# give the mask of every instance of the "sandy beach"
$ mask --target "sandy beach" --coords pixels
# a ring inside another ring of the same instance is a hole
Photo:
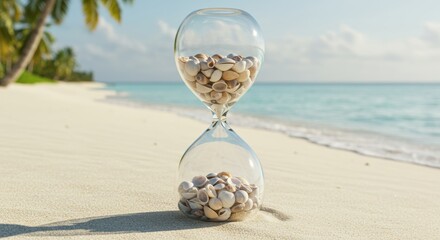
[[[265,171],[265,192],[263,208],[256,217],[246,221],[229,223],[208,223],[189,219],[179,212],[176,205],[175,181],[178,161],[185,150],[205,129],[208,124],[167,112],[144,108],[133,108],[111,104],[102,100],[113,92],[99,90],[100,84],[45,84],[32,86],[13,85],[6,89],[0,88],[0,238],[21,239],[284,239],[440,239],[440,170],[416,165],[362,156],[355,153],[327,148],[269,131],[232,126],[252,147],[259,156]]]

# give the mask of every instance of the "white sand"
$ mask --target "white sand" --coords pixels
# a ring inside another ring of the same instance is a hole
[[[176,208],[177,196],[174,192],[177,164],[183,152],[208,125],[170,113],[147,109],[138,109],[108,104],[98,100],[112,93],[93,90],[97,84],[59,84],[31,86],[14,85],[7,89],[0,89],[0,236],[21,239],[62,239],[66,238],[95,239],[179,239],[183,238],[200,239],[440,239],[440,170],[426,167],[361,156],[354,153],[327,148],[272,132],[236,127],[236,131],[246,140],[260,156],[265,172],[266,181],[264,209],[252,220],[224,224],[200,222],[186,218]]]

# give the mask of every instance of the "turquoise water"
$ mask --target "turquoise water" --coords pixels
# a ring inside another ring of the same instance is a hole
[[[232,110],[231,124],[252,126],[282,132],[291,136],[304,138],[316,143],[332,147],[354,151],[368,155],[438,167],[440,167],[440,84],[270,84],[256,83]],[[108,85],[109,89],[117,91],[118,95],[111,100],[127,101],[165,107],[166,109],[179,112],[197,118],[209,117],[209,113],[204,109],[200,101],[181,83],[173,84],[116,84]]]

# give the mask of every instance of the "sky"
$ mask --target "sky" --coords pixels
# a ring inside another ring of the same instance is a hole
[[[181,81],[175,66],[173,54],[174,36],[181,22],[189,13],[200,8],[215,7],[239,8],[251,14],[261,26],[266,44],[265,60],[257,80],[263,82],[434,82],[440,82],[440,0],[422,0],[418,1],[402,0],[317,0],[313,1],[279,0],[270,1],[258,0],[225,0],[221,1],[201,0],[136,0],[134,4],[123,6],[122,21],[119,25],[101,7],[98,28],[92,32],[86,29],[80,1],[71,1],[70,10],[62,25],[50,27],[57,40],[55,49],[70,46],[74,48],[81,69],[95,72],[96,81],[109,82],[172,82]]]

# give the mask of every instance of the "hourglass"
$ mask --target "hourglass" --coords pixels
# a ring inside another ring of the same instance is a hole
[[[230,127],[227,122],[227,113],[236,102],[244,95],[254,82],[264,58],[264,41],[259,26],[253,17],[244,11],[236,9],[220,8],[213,8],[194,11],[184,19],[177,32],[174,47],[176,64],[181,77],[187,86],[212,112],[213,120],[209,127],[186,151],[181,159],[178,169],[178,191],[179,195],[178,206],[181,212],[189,217],[207,221],[237,221],[242,220],[258,211],[261,207],[264,188],[263,172],[259,160],[254,152]]]

